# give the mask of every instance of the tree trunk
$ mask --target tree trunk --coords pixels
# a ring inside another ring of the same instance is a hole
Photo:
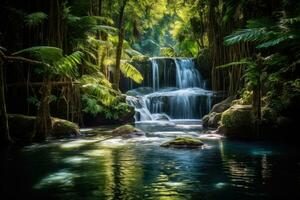
[[[44,80],[44,84],[41,88],[40,91],[41,95],[41,99],[40,104],[38,109],[37,122],[37,132],[35,138],[36,140],[41,141],[45,140],[48,134],[49,128],[51,128],[52,124],[50,113],[50,109],[49,102],[50,104],[51,86],[50,82],[47,78]]]
[[[4,72],[3,68],[4,60],[0,57],[0,95],[0,129],[2,133],[1,134],[1,143],[6,145],[12,143],[12,140],[9,134],[8,116],[7,114],[5,97],[4,80]]]
[[[263,65],[262,63],[263,61],[261,56],[259,55],[258,54],[256,61],[257,65],[257,69],[259,74],[257,82],[257,84],[253,89],[253,111],[255,119],[254,124],[254,125],[255,132],[258,138],[260,135],[261,116],[261,69],[263,69]]]
[[[255,133],[258,137],[260,136],[260,132],[261,116],[261,95],[260,82],[257,87],[253,90],[253,110],[255,119],[254,123],[254,127]]]
[[[124,21],[124,13],[127,2],[127,0],[123,0],[123,4],[120,9],[119,20],[119,27],[118,42],[116,52],[116,63],[114,76],[113,81],[113,87],[117,90],[119,89],[120,75],[120,69],[122,52],[124,36],[125,36]]]

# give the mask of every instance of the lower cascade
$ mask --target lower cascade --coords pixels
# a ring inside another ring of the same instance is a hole
[[[149,64],[137,66],[144,78],[144,81],[141,86],[134,87],[132,82],[126,84],[130,86],[127,89],[127,103],[135,108],[135,121],[175,120],[200,119],[208,113],[211,107],[212,96],[213,92],[206,89],[206,82],[202,77],[200,73],[195,66],[194,60],[187,58],[151,58]]]

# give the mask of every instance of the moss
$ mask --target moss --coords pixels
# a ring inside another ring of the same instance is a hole
[[[128,124],[124,125],[123,125],[113,130],[113,134],[120,135],[129,134],[135,132],[139,132],[139,129],[137,129],[133,126]]]
[[[252,106],[250,105],[234,105],[224,112],[223,113],[221,119],[221,126],[222,128],[217,130],[221,130],[223,131],[218,131],[218,133],[225,134],[229,137],[246,138],[253,137],[254,117],[252,110]]]
[[[234,105],[222,113],[221,121],[222,125],[229,128],[234,127],[240,127],[252,125],[254,118],[252,111],[252,106],[248,105]]]
[[[253,94],[253,92],[251,91],[246,90],[244,91],[243,92],[240,99],[234,100],[232,103],[232,105],[238,105],[236,104],[243,105],[248,105],[252,104]]]
[[[52,118],[52,129],[48,132],[52,135],[51,136],[60,138],[61,137],[65,137],[76,136],[80,135],[80,133],[79,126],[76,124],[72,122],[65,120],[57,118]]]
[[[200,139],[188,137],[179,137],[175,139],[162,144],[161,146],[163,147],[167,147],[184,148],[196,148],[200,147],[204,144]]]

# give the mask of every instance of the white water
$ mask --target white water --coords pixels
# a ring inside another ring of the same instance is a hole
[[[212,92],[205,89],[205,80],[203,80],[201,75],[195,67],[194,61],[192,59],[182,58],[175,58],[171,60],[175,66],[175,70],[172,71],[172,65],[163,58],[151,58],[152,78],[149,85],[144,84],[145,88],[137,88],[129,91],[130,94],[135,94],[135,96],[128,96],[127,99],[128,104],[134,107],[136,112],[135,117],[135,121],[166,121],[182,119],[199,119],[211,109],[211,102]],[[175,77],[175,81],[171,82],[173,75]],[[161,85],[167,85],[172,87],[161,87]],[[148,90],[150,86],[153,90]],[[146,76],[150,74],[142,74]],[[164,62],[164,65],[160,64]]]

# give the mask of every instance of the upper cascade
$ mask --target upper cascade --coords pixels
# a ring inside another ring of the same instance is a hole
[[[199,119],[209,111],[211,106],[211,100],[212,92],[207,90],[206,89],[206,82],[202,77],[199,71],[196,69],[194,60],[190,58],[167,58],[153,57],[148,62],[140,64],[135,64],[138,69],[144,77],[144,82],[140,85],[134,84],[131,80],[127,80],[124,85],[128,95],[127,100],[128,103],[135,108],[136,113],[135,117],[136,121],[170,120],[177,119]]]

